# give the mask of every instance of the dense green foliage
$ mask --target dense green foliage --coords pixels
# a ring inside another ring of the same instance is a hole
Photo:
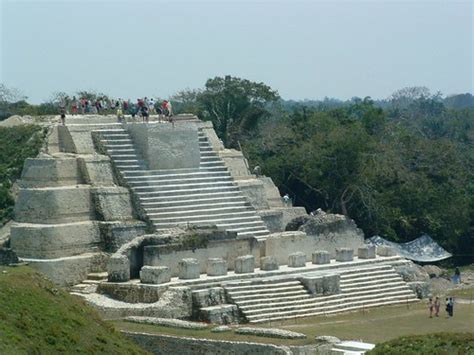
[[[13,211],[14,200],[11,194],[10,190],[14,181],[20,177],[23,164],[26,158],[33,157],[37,155],[42,144],[46,132],[39,126],[33,125],[22,125],[24,126],[6,127],[0,127],[0,219],[0,226],[4,224],[10,218]]]
[[[376,107],[370,99],[366,98],[346,107],[326,110],[311,110],[303,109],[292,112],[281,111],[276,113],[255,131],[249,132],[242,145],[252,165],[258,164],[266,174],[272,177],[283,192],[288,193],[295,198],[297,204],[305,206],[309,210],[320,208],[327,211],[344,214],[354,219],[368,237],[377,234],[398,241],[409,241],[426,232],[451,252],[465,257],[465,261],[472,260],[473,248],[474,186],[474,158],[472,140],[474,136],[474,110],[450,111],[434,102],[418,101],[406,108],[389,111]]]
[[[108,324],[101,320],[98,314],[81,300],[68,294],[65,290],[59,289],[52,283],[39,274],[28,267],[18,267],[14,268],[2,267],[0,271],[0,354],[58,354],[71,353],[94,354],[145,354],[139,347],[123,337]]]
[[[380,354],[381,355],[401,354],[408,355],[433,355],[450,354],[455,355],[470,354],[474,353],[474,333],[437,333],[433,334],[402,337],[386,342],[377,344],[375,348],[371,351],[367,352],[367,354],[374,355]]]

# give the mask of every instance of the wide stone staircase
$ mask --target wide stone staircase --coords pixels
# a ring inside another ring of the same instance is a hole
[[[100,142],[124,180],[138,198],[141,206],[158,231],[178,226],[213,224],[226,230],[236,232],[238,236],[251,236],[262,238],[269,234],[267,228],[254,209],[243,195],[231,176],[224,163],[214,151],[207,138],[201,130],[198,131],[200,154],[200,168],[188,169],[148,170],[146,163],[140,156],[128,132],[123,127],[98,131],[102,138]]]
[[[310,295],[301,283],[297,277],[283,277],[279,278],[243,281],[228,283],[223,286],[229,299],[238,306],[244,317],[251,323],[274,321],[306,316],[324,315],[379,306],[413,302],[418,301],[414,293],[396,272],[391,265],[376,265],[368,267],[343,269],[336,272],[340,275],[340,293],[326,296],[322,295]]]

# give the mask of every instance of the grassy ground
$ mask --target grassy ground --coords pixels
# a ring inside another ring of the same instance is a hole
[[[117,328],[134,331],[143,331],[163,334],[215,339],[241,341],[252,341],[279,344],[296,345],[314,343],[314,336],[325,335],[332,335],[344,339],[361,339],[368,342],[378,343],[390,340],[401,336],[418,335],[441,332],[453,332],[457,333],[471,331],[474,323],[474,305],[464,304],[456,304],[454,318],[446,319],[444,310],[439,318],[429,318],[427,307],[424,302],[408,306],[396,306],[381,308],[376,308],[363,312],[357,312],[325,317],[324,316],[303,318],[281,322],[273,322],[269,324],[262,324],[257,326],[266,327],[281,328],[303,333],[307,335],[307,340],[282,340],[258,337],[252,337],[236,334],[232,332],[222,333],[212,333],[208,330],[198,330],[194,331],[157,326],[137,324],[122,322],[113,322]]]
[[[145,354],[143,350],[120,334],[109,324],[101,320],[96,312],[79,299],[58,288],[39,274],[28,267],[0,267],[0,354],[56,354],[71,353],[94,354]]]
[[[372,351],[367,353],[371,355],[396,355],[400,354],[409,355],[418,355],[422,354],[431,355],[442,355],[449,354],[453,355],[458,354],[474,354],[474,333],[438,333],[429,335],[403,337],[387,342],[378,344]]]

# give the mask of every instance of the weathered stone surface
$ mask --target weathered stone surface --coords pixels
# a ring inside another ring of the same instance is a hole
[[[151,317],[135,316],[125,317],[126,321],[135,323],[150,324],[159,325],[168,327],[190,329],[196,329],[194,330],[204,329],[208,328],[208,325],[203,323],[193,322],[177,319],[161,318]]]
[[[108,281],[113,282],[125,282],[130,280],[130,263],[128,258],[124,256],[120,255],[114,255],[109,258],[107,267],[108,275]]]
[[[219,276],[226,275],[228,267],[227,263],[228,262],[221,258],[209,258],[207,264],[207,275],[210,276]]]
[[[311,294],[317,294],[330,295],[338,293],[340,290],[340,274],[321,274],[310,274],[299,277],[300,281]]]
[[[413,291],[419,299],[423,299],[429,297],[431,293],[430,286],[429,282],[415,281],[413,282],[408,282],[407,284]]]
[[[61,286],[70,286],[81,282],[86,279],[89,272],[105,268],[105,265],[103,255],[99,253],[90,253],[74,256],[49,259],[24,259],[29,265],[44,274],[55,283]]]
[[[323,277],[323,294],[325,295],[329,295],[338,293],[340,290],[340,275],[338,274],[328,274]]]
[[[41,259],[65,257],[77,255],[89,252],[98,251],[101,242],[100,233],[97,222],[91,221],[69,223],[51,224],[14,223],[11,228],[11,246],[21,258],[32,258]]]
[[[97,224],[99,224],[100,234],[104,244],[104,250],[107,252],[115,252],[123,245],[130,242],[136,238],[145,235],[147,231],[147,227],[146,223],[138,220],[131,220],[129,221],[102,221]]]
[[[235,263],[235,273],[250,273],[254,272],[255,263],[255,259],[253,255],[244,255],[246,256],[241,256],[236,258]]]
[[[47,157],[39,158],[27,158],[24,164],[21,178],[18,183],[20,187],[24,188],[29,187],[64,186],[81,184],[83,181],[78,165],[76,157],[66,155],[60,158]]]
[[[394,249],[388,246],[378,246],[377,245],[376,250],[377,255],[387,257],[396,255],[396,253]]]
[[[240,334],[244,334],[258,336],[275,338],[294,339],[305,339],[306,335],[304,334],[290,331],[281,329],[269,328],[260,328],[246,327],[242,327],[235,330],[235,333]]]
[[[368,246],[359,247],[358,250],[358,258],[361,259],[372,259],[376,257],[376,247],[373,245],[366,245]]]
[[[78,163],[84,179],[86,183],[96,186],[114,186],[114,179],[111,165],[110,158],[104,155],[99,155],[95,154],[93,155],[80,156],[78,159]]]
[[[238,309],[236,305],[230,304],[220,304],[222,305],[211,306],[200,309],[200,318],[201,320],[209,322],[213,324],[225,324],[236,323],[238,319]]]
[[[218,305],[226,302],[225,293],[224,289],[221,287],[211,287],[209,288],[192,291],[192,295],[193,305],[194,309]]]
[[[241,179],[236,181],[243,195],[246,196],[249,201],[254,208],[258,210],[264,210],[269,208],[269,205],[266,199],[264,187],[263,183],[257,179]],[[233,159],[229,159],[227,163],[232,164]],[[237,173],[242,173],[239,168]]]
[[[353,258],[354,250],[349,248],[336,248],[336,261],[341,262],[353,261]]]
[[[323,251],[319,250],[312,253],[312,263],[315,264],[329,264],[330,262],[330,253],[327,251]]]
[[[225,341],[219,340],[199,339],[187,337],[144,333],[125,332],[124,335],[128,337],[137,343],[142,347],[151,353],[160,355],[173,354],[190,354],[197,355],[218,354],[220,355],[237,354],[288,355],[295,354],[287,346],[241,341]],[[300,351],[299,346],[297,354],[309,354],[309,352]]]
[[[437,266],[435,265],[425,265],[421,268],[431,277],[429,278],[439,277],[443,274],[443,270]]]
[[[140,272],[140,279],[142,283],[159,284],[166,283],[171,280],[171,272],[169,267],[163,266],[143,266]]]
[[[110,221],[114,221],[131,220],[133,212],[129,192],[127,188],[115,186],[113,187],[97,187],[92,190],[92,194],[98,216],[101,220]]]
[[[273,256],[266,256],[260,258],[260,269],[263,270],[268,271],[277,270],[279,269],[279,265],[277,259]]]
[[[14,216],[15,221],[19,222],[36,223],[65,223],[89,220],[94,220],[95,214],[90,192],[90,187],[86,185],[79,185],[70,187],[40,188],[35,188],[19,189],[18,197],[15,205]]]
[[[193,258],[184,258],[186,259],[182,259],[179,263],[179,278],[182,279],[196,279],[200,277],[200,269],[198,260]]]
[[[14,264],[19,262],[18,258],[16,254],[12,249],[0,247],[0,265],[5,265]]]
[[[306,264],[306,254],[302,252],[295,252],[297,253],[293,253],[288,256],[288,266],[291,267],[304,267]]]
[[[318,342],[322,342],[335,344],[340,342],[342,341],[338,338],[334,336],[331,336],[323,335],[321,336],[316,336],[315,339]]]
[[[233,149],[223,149],[218,152],[219,156],[226,166],[233,177],[238,180],[241,179],[245,179],[251,176],[248,168],[248,164],[247,160],[240,151]]]
[[[127,129],[131,135],[135,145],[148,163],[150,169],[154,170],[161,169],[194,168],[198,168],[200,163],[200,152],[199,148],[197,126],[192,124],[182,122],[178,125],[158,125],[128,124]]]
[[[424,268],[412,262],[407,263],[401,266],[396,266],[395,271],[402,277],[405,282],[412,282],[416,281],[423,282],[429,281],[430,277],[428,273],[426,272]]]
[[[219,333],[232,331],[232,328],[228,326],[224,325],[222,325],[211,329],[211,332],[215,333]]]

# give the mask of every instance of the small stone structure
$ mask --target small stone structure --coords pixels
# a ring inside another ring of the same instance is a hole
[[[144,266],[140,271],[140,279],[142,283],[159,284],[168,283],[171,279],[171,272],[169,267],[163,266]]]
[[[255,259],[253,255],[244,255],[246,256],[241,256],[236,258],[235,263],[235,273],[250,273],[254,272],[255,264]]]
[[[207,270],[206,272],[208,276],[222,276],[227,274],[228,264],[227,266],[227,261],[221,258],[209,258],[207,264]]]
[[[368,246],[359,247],[358,250],[358,258],[361,259],[374,259],[376,256],[376,247],[372,245]]]
[[[330,253],[327,251],[323,251],[319,250],[321,251],[316,251],[312,253],[312,263],[315,264],[329,264],[330,262]]]
[[[119,255],[115,255],[109,258],[108,265],[108,282],[125,282],[130,280],[130,264],[129,259],[125,256]]]
[[[353,258],[354,250],[349,248],[337,248],[336,251],[336,261],[342,262],[353,261]]]
[[[193,258],[185,258],[187,259],[182,259],[179,263],[179,278],[182,279],[198,279],[200,276],[200,269],[198,260]]]
[[[297,253],[293,253],[288,256],[288,266],[291,267],[304,267],[306,264],[306,254],[302,252],[295,252]]]
[[[260,258],[260,269],[266,271],[278,270],[279,269],[279,265],[277,259],[273,256],[266,256]]]
[[[389,256],[395,256],[396,254],[395,250],[391,247],[387,246],[378,246],[377,245],[376,250],[377,255],[382,256],[388,257]]]

